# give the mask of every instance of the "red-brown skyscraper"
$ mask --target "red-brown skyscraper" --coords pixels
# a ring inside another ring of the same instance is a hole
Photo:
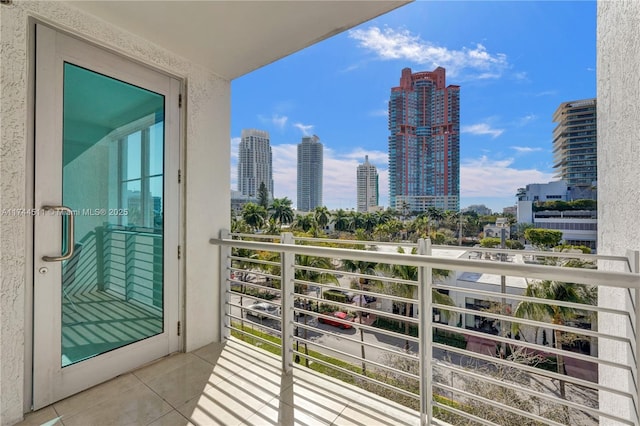
[[[439,66],[434,71],[412,73],[410,68],[403,68],[399,87],[392,87],[389,105],[389,163],[390,203],[391,207],[399,210],[424,211],[431,206],[446,210],[459,210],[460,145],[460,87],[455,85],[446,86],[445,69]]]

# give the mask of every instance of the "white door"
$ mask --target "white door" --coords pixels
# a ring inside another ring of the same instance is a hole
[[[178,325],[179,315],[178,250],[179,210],[179,101],[181,81],[39,24],[36,28],[36,62],[34,263],[34,356],[33,399],[37,409],[179,349]]]

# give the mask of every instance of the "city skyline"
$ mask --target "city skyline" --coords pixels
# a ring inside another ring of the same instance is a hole
[[[515,204],[517,188],[533,183],[544,183],[554,180],[553,157],[553,113],[562,102],[595,97],[595,2],[416,2],[232,81],[232,188],[236,188],[235,169],[240,130],[249,126],[270,131],[273,154],[274,191],[277,198],[286,196],[296,202],[296,145],[302,135],[320,134],[324,145],[324,204],[330,208],[356,208],[356,184],[352,173],[366,154],[380,176],[380,205],[389,206],[387,111],[390,87],[397,85],[399,72],[409,66],[416,72],[433,70],[438,66],[446,67],[448,84],[461,85],[460,207],[482,203],[497,211]]]

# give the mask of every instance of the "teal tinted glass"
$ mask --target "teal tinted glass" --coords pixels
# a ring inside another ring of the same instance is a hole
[[[62,367],[67,366],[143,339],[162,333],[164,320],[163,291],[163,248],[164,96],[65,62],[64,67],[63,153],[63,204],[75,211],[74,256],[62,264]],[[63,241],[65,247],[71,241]]]

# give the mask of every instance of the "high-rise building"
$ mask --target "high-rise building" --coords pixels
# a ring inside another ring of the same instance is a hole
[[[369,211],[369,208],[377,206],[379,197],[378,184],[378,175],[376,167],[369,162],[367,155],[363,164],[358,165],[357,170],[357,212],[365,212]]]
[[[553,132],[554,167],[557,173],[556,177],[563,179],[571,189],[578,188],[588,189],[596,186],[597,178],[597,131],[596,98],[562,103],[554,113],[553,120],[557,125]],[[595,198],[595,191],[590,198]]]
[[[301,142],[297,147],[297,209],[301,211],[311,211],[322,205],[323,167],[323,146],[318,137],[314,135],[312,136],[303,137]]]
[[[423,211],[430,207],[459,211],[460,141],[460,87],[456,85],[446,86],[445,68],[439,67],[431,72],[421,72],[413,73],[409,67],[402,70],[399,86],[391,89],[389,105],[389,160],[390,204],[392,208],[400,210]]]
[[[272,151],[270,145],[269,132],[253,129],[243,129],[241,135],[241,141],[239,146],[238,159],[238,190],[242,195],[254,198],[257,198],[261,183],[264,183],[269,193],[269,198],[273,199]]]

